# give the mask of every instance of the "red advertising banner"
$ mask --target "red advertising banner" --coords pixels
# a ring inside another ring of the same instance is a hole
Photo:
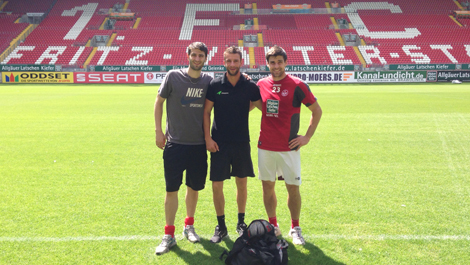
[[[453,11],[453,13],[454,17],[459,19],[460,18],[470,18],[470,11],[464,11],[460,10],[458,11]]]
[[[91,73],[83,72],[74,73],[74,83],[140,83],[142,84],[146,82],[144,77],[145,73],[141,72],[140,73],[136,72],[90,72]]]
[[[110,16],[122,16],[120,17],[126,16],[130,16],[132,17],[136,14],[134,13],[111,13]]]
[[[287,5],[275,4],[277,5],[272,5],[272,8],[275,9],[310,9],[311,7],[312,6],[308,4],[296,5]]]
[[[135,13],[111,13],[109,17],[109,18],[113,19],[122,20],[133,20],[135,17]]]

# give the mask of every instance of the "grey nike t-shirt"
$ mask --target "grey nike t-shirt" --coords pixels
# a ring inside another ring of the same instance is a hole
[[[196,79],[190,77],[187,73],[188,69],[178,69],[169,71],[159,89],[158,94],[162,97],[166,99],[166,111],[167,115],[166,128],[166,133],[167,141],[179,144],[194,145],[205,144],[203,126],[203,116],[204,104],[209,83],[213,78],[209,75],[202,72],[200,77]]]

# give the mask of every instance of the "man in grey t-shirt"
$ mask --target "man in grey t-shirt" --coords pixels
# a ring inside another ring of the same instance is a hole
[[[156,249],[156,255],[168,252],[170,248],[177,244],[174,236],[175,230],[174,222],[178,206],[178,191],[182,183],[183,172],[186,171],[186,215],[183,235],[191,242],[197,242],[201,240],[194,230],[194,218],[198,197],[198,191],[203,189],[205,185],[207,172],[207,156],[203,128],[203,118],[204,104],[208,86],[213,77],[201,72],[207,57],[208,49],[204,43],[194,42],[187,47],[189,65],[188,69],[173,70],[168,73],[159,89],[154,109],[156,138],[156,145],[164,150],[163,155],[166,187],[165,208],[165,216],[166,220],[165,233],[161,243]],[[167,116],[165,135],[162,128],[163,103],[167,100],[166,109]]]

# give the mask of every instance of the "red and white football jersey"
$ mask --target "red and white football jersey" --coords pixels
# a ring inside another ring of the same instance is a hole
[[[308,85],[300,79],[289,74],[280,81],[274,81],[271,76],[262,79],[258,81],[263,104],[262,113],[261,129],[258,144],[258,148],[271,151],[292,151],[289,147],[289,141],[298,136],[300,114],[301,104],[308,106],[315,103],[317,99],[311,92]]]

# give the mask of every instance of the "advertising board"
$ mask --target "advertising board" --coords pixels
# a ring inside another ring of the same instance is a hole
[[[307,83],[352,83],[356,82],[354,76],[354,72],[286,72],[301,79]]]
[[[161,66],[124,66],[114,65],[110,65],[108,66],[89,66],[92,71],[97,72],[156,72],[163,71],[165,70],[161,70]]]
[[[470,71],[438,71],[437,76],[437,81],[442,82],[455,80],[464,81],[470,81]]]
[[[2,77],[3,83],[11,84],[16,83],[74,83],[74,75],[70,72],[2,72]]]
[[[301,72],[321,71],[325,72],[326,71],[354,71],[354,65],[287,65],[284,71]]]
[[[145,72],[144,75],[144,83],[149,84],[147,83],[154,84],[160,84],[164,81],[165,77],[168,73],[169,72]],[[204,73],[210,75],[208,76],[214,77],[214,72],[204,72]],[[221,73],[220,76],[224,74],[225,73]]]
[[[430,82],[436,82],[437,80],[437,71],[428,71],[427,74],[427,81]]]
[[[160,84],[162,83],[164,79],[167,74],[167,72],[146,72],[144,73],[145,81],[143,82],[148,83],[153,83]]]
[[[454,64],[399,64],[393,65],[393,64],[389,66],[390,71],[391,70],[411,71],[414,70],[452,70],[456,69],[456,65]]]
[[[1,65],[0,67],[0,71],[13,72],[26,72],[30,71],[37,72],[48,72],[61,71],[61,67],[60,66],[52,65],[43,65],[25,64],[21,65],[10,64],[6,65]]]
[[[378,71],[374,72],[355,72],[355,76],[356,82],[368,82],[372,83],[379,82],[426,82],[427,72],[425,71]]]
[[[78,72],[74,74],[75,83],[103,83],[138,83],[142,84],[145,83],[144,76],[144,72],[84,72]]]

